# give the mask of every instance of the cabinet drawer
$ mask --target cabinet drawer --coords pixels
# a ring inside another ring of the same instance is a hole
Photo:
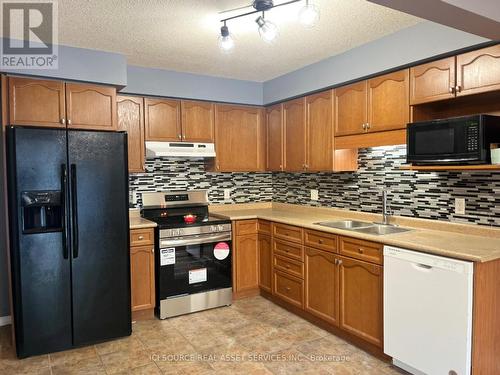
[[[273,265],[275,269],[282,271],[302,279],[304,274],[304,265],[302,262],[285,257],[278,255],[274,255]]]
[[[286,274],[279,271],[274,271],[274,282],[273,289],[275,295],[290,303],[294,305],[302,308],[303,304],[303,294],[304,282],[300,279]]]
[[[273,234],[276,238],[285,239],[285,240],[300,243],[302,243],[302,228],[288,225],[284,224],[273,224]]]
[[[277,240],[273,240],[273,250],[276,254],[295,259],[303,262],[303,252],[302,245],[291,243],[285,241]]]
[[[263,220],[258,220],[258,232],[262,234],[267,234],[271,235],[271,222]]]
[[[382,252],[383,246],[382,244],[367,241],[346,237],[340,237],[339,246],[340,250],[340,254],[354,258],[378,264],[382,264],[383,258]]]
[[[332,252],[337,252],[337,236],[329,233],[306,229],[304,232],[304,244],[308,246]]]
[[[154,229],[146,228],[148,229],[134,229],[130,231],[130,246],[134,246],[153,245],[154,243]]]
[[[244,220],[236,221],[235,224],[236,234],[237,236],[241,235],[252,234],[256,234],[257,232],[257,222],[256,218],[251,220]]]

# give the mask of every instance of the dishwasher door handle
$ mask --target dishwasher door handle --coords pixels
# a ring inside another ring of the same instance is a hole
[[[412,266],[416,269],[422,271],[428,271],[432,270],[433,267],[432,266],[420,263],[412,263]]]

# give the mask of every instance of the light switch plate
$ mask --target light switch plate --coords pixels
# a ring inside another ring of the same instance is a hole
[[[224,200],[230,200],[231,198],[231,189],[224,189]]]
[[[312,189],[311,188],[310,193],[311,200],[316,201],[319,199],[319,194],[318,190],[314,189]]]
[[[460,215],[464,215],[465,213],[465,198],[455,198],[455,214]]]

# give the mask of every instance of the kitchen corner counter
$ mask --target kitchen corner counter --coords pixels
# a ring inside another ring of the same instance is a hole
[[[130,209],[129,212],[129,229],[138,229],[153,228],[157,226],[157,223],[154,222],[143,218],[140,216],[140,212],[139,209]]]
[[[211,207],[211,214],[234,220],[259,219],[282,223],[339,235],[366,240],[422,252],[475,262],[486,262],[500,259],[500,230],[481,227],[474,225],[443,223],[429,220],[402,218],[397,217],[393,218],[395,223],[412,231],[379,236],[361,233],[353,231],[324,227],[313,223],[324,221],[334,221],[348,219],[354,219],[368,221],[380,221],[380,215],[333,209],[308,207],[295,205],[275,204],[271,207],[251,209],[247,206],[243,209],[235,209],[234,206],[226,208],[221,206]]]

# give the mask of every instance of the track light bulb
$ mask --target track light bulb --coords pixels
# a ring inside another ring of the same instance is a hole
[[[279,34],[279,31],[277,26],[273,23],[269,21],[266,21],[263,16],[259,16],[256,20],[257,25],[258,24],[259,28],[258,30],[260,35],[263,40],[269,43],[271,43],[275,41]]]
[[[318,22],[320,17],[319,9],[314,4],[310,3],[309,4],[309,0],[306,0],[306,3],[299,13],[299,21],[306,27],[311,27],[315,26]]]
[[[234,46],[234,40],[229,32],[228,26],[224,25],[221,28],[221,33],[218,39],[218,44],[220,49],[225,53],[229,53],[233,50]]]

